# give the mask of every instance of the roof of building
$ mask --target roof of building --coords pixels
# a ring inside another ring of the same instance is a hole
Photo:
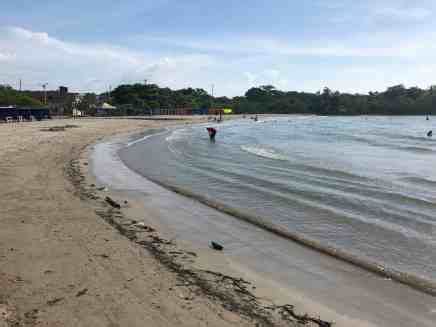
[[[117,109],[117,107],[111,105],[105,102],[99,106],[98,107],[98,108],[103,109]]]

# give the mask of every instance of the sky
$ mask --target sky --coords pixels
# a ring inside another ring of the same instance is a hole
[[[122,83],[149,82],[176,89],[186,87],[203,88],[209,92],[214,84],[215,95],[235,96],[244,94],[249,87],[270,84],[280,89],[315,92],[325,87],[342,92],[357,93],[380,91],[397,84],[426,88],[436,83],[436,1],[430,0],[405,1],[401,0],[298,0],[222,0],[218,1],[192,0],[55,0],[2,0],[0,4],[0,83],[17,87],[20,78],[24,89],[40,89],[45,82],[50,90],[64,85],[77,92],[103,92]]]

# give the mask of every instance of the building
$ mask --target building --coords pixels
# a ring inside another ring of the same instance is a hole
[[[59,96],[61,97],[63,97],[67,96],[68,92],[68,88],[64,86],[60,86],[59,89]]]
[[[72,105],[75,100],[79,94],[77,93],[70,93],[67,87],[63,86],[59,86],[58,90],[51,90],[43,91],[45,90],[29,91],[23,91],[23,94],[27,95],[47,106],[50,110],[53,115],[63,115],[72,112]]]

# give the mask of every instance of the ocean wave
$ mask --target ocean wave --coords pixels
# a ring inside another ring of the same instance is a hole
[[[271,148],[267,148],[256,146],[241,146],[241,149],[246,152],[253,154],[257,156],[269,159],[278,160],[287,160],[287,157],[282,154]]]
[[[404,151],[412,153],[429,154],[433,153],[436,151],[428,147],[416,145],[405,146],[401,144],[395,144],[389,143],[387,139],[382,139],[377,140],[372,138],[368,138],[351,135],[340,135],[345,139],[365,144],[370,146],[396,150]],[[427,139],[421,138],[407,137],[409,138],[402,138],[402,140],[406,139],[409,141],[413,140],[416,144],[417,139],[421,141],[423,140],[427,141]],[[430,145],[427,142],[426,145]]]
[[[133,140],[128,143],[127,143],[126,147],[130,147],[134,145],[144,141],[152,137],[165,134],[168,130],[168,128],[164,128],[166,129],[150,129],[146,134],[139,138]]]
[[[384,277],[389,278],[431,295],[436,296],[436,285],[435,281],[412,273],[401,271],[372,260],[364,256],[360,256],[348,251],[337,248],[328,243],[323,243],[301,234],[287,229],[284,226],[278,225],[259,216],[253,215],[209,198],[209,197],[195,193],[188,189],[176,186],[152,177],[146,177],[151,181],[169,190],[195,200],[217,210],[230,215],[237,219],[247,222],[286,239],[296,242],[319,252],[349,263]]]
[[[421,136],[411,135],[398,134],[384,133],[378,133],[380,136],[391,139],[398,140],[417,141],[425,142],[430,143],[434,143],[435,141],[435,139],[430,138],[425,135],[426,133],[423,132],[424,135]]]
[[[180,140],[191,134],[189,129],[176,129],[178,130],[174,130],[166,139],[167,142],[172,142]]]
[[[404,177],[400,179],[403,181],[405,181],[419,186],[430,187],[436,187],[436,181],[420,177],[411,176],[409,177]]]
[[[407,147],[399,146],[398,149],[415,153],[434,153],[435,151],[431,149],[422,147],[414,146],[405,146]]]

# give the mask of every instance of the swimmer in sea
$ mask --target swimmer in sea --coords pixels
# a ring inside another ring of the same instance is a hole
[[[210,139],[211,142],[214,142],[215,140],[215,136],[217,132],[217,130],[216,129],[212,127],[208,127],[207,129]]]

